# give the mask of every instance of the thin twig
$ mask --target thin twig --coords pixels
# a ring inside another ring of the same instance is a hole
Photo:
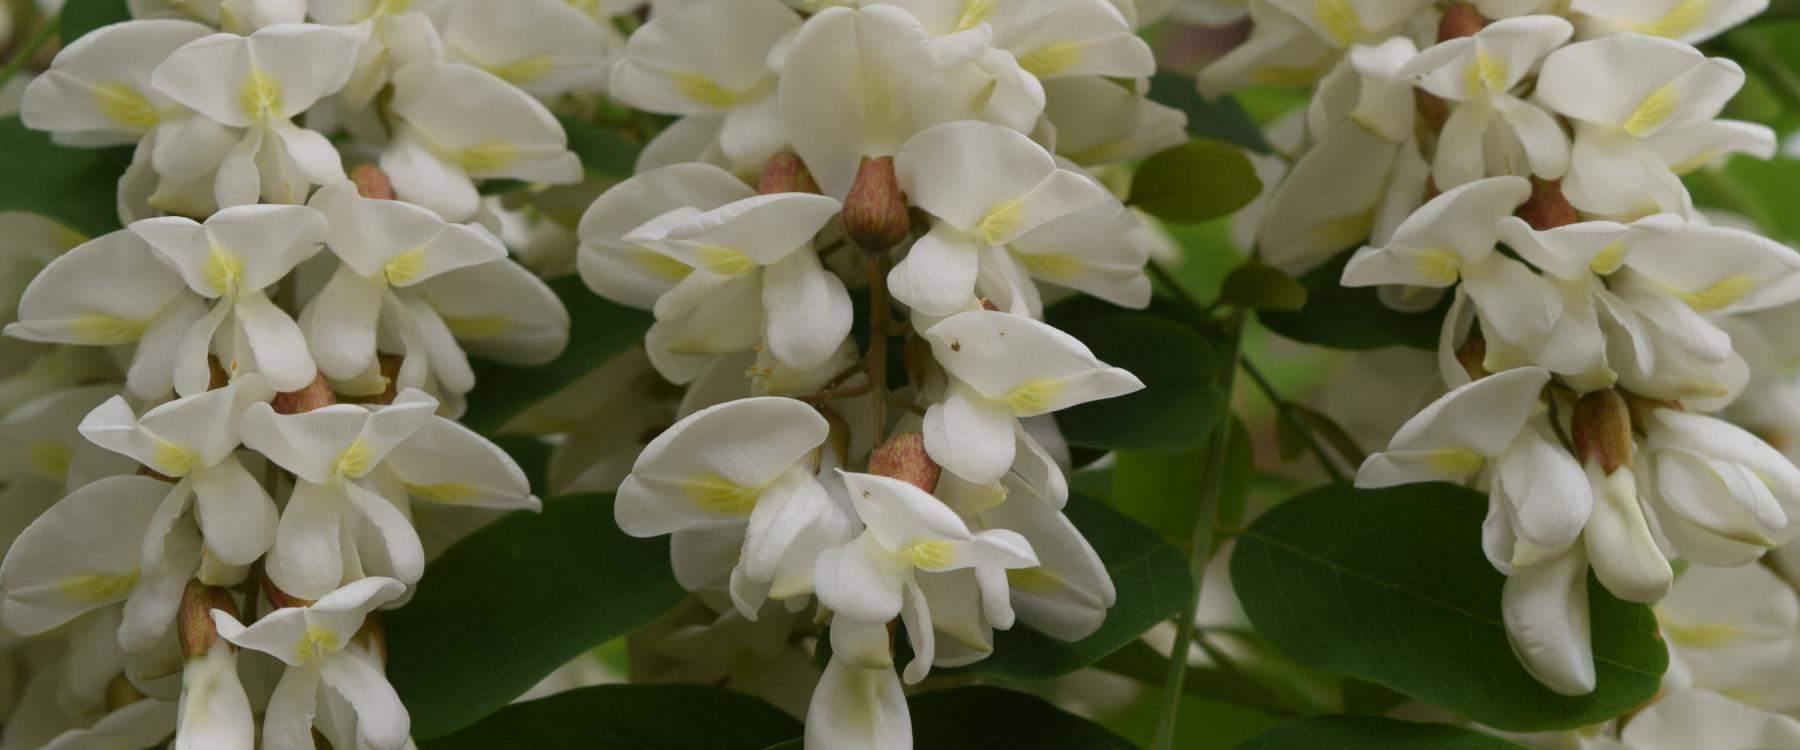
[[[42,46],[50,37],[55,35],[59,26],[57,15],[51,15],[42,18],[33,36],[21,47],[0,71],[0,88],[4,87],[23,67],[28,61],[34,57]]]
[[[922,416],[927,412],[925,407],[911,400],[890,393],[888,397],[888,402],[897,407],[918,415]]]
[[[1302,437],[1306,445],[1317,461],[1335,484],[1345,484],[1344,476],[1312,430],[1297,417],[1292,403],[1283,398],[1267,378],[1247,360],[1243,360],[1240,365],[1275,408],[1279,418]]]

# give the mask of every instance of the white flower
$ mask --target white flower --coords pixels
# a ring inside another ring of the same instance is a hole
[[[1654,332],[1664,334],[1666,341],[1704,363],[1717,363],[1733,356],[1731,337],[1707,317],[1764,310],[1800,299],[1800,252],[1751,232],[1690,222],[1677,231],[1645,234],[1633,244],[1611,286],[1621,298],[1628,302]],[[1704,255],[1693,251],[1696,247],[1705,249]]]
[[[322,214],[304,206],[252,205],[229,208],[212,215],[204,224],[180,216],[149,219],[134,223],[130,229],[153,247],[161,260],[179,272],[191,292],[214,302],[210,311],[180,335],[173,357],[174,387],[181,395],[193,395],[206,391],[211,377],[208,355],[214,353],[229,376],[252,371],[262,373],[277,391],[295,391],[311,383],[318,373],[299,326],[269,298],[265,291],[319,250],[327,225]]]
[[[556,184],[577,182],[582,176],[580,160],[567,149],[567,136],[552,114],[537,101],[499,77],[474,67],[455,63],[417,63],[400,70],[393,78],[394,94],[389,109],[396,118],[394,139],[383,153],[379,165],[388,174],[399,198],[431,209],[449,221],[464,221],[475,214],[480,200],[474,180],[502,178]],[[442,96],[445,91],[457,91],[456,97]]]
[[[1054,128],[1057,154],[1085,166],[1136,160],[1187,141],[1187,116],[1179,110],[1149,100],[1105,78],[1097,76],[1071,76],[1044,82],[1046,99],[1044,115]]]
[[[1727,566],[1751,563],[1769,549],[1800,535],[1800,524],[1791,523],[1793,516],[1800,515],[1800,470],[1771,446],[1741,428],[1713,417],[1657,408],[1643,426],[1646,436],[1642,492],[1655,509],[1661,532],[1681,556],[1703,564]]]
[[[283,23],[297,23],[303,20],[307,9],[306,0],[128,0],[128,5],[135,18],[179,18],[200,21],[233,34],[247,34],[260,28]]]
[[[565,0],[465,0],[453,4],[443,25],[443,45],[450,58],[479,67],[546,101],[569,92],[597,90],[605,81],[608,37],[602,26],[592,23],[581,11]]]
[[[1483,546],[1491,562],[1501,572],[1508,573],[1569,549],[1588,523],[1595,503],[1594,493],[1581,465],[1556,440],[1547,419],[1533,417],[1524,426],[1495,460],[1489,488],[1489,513],[1483,528]]]
[[[1763,565],[1726,568],[1692,565],[1676,580],[1668,597],[1656,605],[1655,611],[1671,656],[1669,683],[1728,694],[1741,701],[1769,710],[1787,711],[1800,704],[1800,694],[1790,676],[1800,660],[1800,600],[1793,588]]]
[[[344,108],[352,112],[361,110],[390,82],[393,73],[412,63],[442,59],[444,55],[443,42],[428,15],[409,11],[410,0],[309,0],[309,11],[314,20],[321,24],[350,27],[361,40],[352,75],[338,96]]]
[[[854,748],[870,750],[909,750],[913,747],[911,722],[903,686],[892,667],[865,668],[854,666],[834,655],[827,665],[813,694],[805,719],[805,746],[811,748]]]
[[[159,175],[170,180],[194,179],[217,169],[212,189],[219,207],[257,203],[259,199],[276,203],[302,204],[311,186],[328,184],[345,178],[337,151],[322,134],[295,126],[290,120],[322,98],[342,89],[352,74],[358,40],[351,31],[316,25],[283,23],[263,28],[247,37],[219,33],[197,40],[170,54],[155,70],[150,79],[159,91],[227,130],[183,149],[161,148],[154,161]]]
[[[923,131],[905,143],[894,160],[899,185],[911,201],[934,217],[931,232],[914,242],[906,257],[889,273],[888,284],[896,300],[929,315],[947,315],[965,306],[974,291],[982,254],[1003,247],[1031,231],[1069,214],[1114,203],[1110,194],[1083,175],[1059,168],[1051,154],[1022,134],[996,125],[977,122],[955,122]]]
[[[935,356],[952,380],[943,402],[929,406],[923,424],[927,451],[935,462],[968,481],[983,483],[996,480],[1014,464],[1016,454],[1015,432],[1018,418],[1050,413],[1082,403],[1127,394],[1142,389],[1143,384],[1129,372],[1100,363],[1082,342],[1046,324],[1001,312],[973,311],[954,315],[925,332]]]
[[[178,48],[211,33],[204,25],[182,21],[159,20],[130,22],[99,28],[59,51],[49,70],[31,81],[22,98],[20,115],[28,127],[52,132],[55,141],[69,145],[96,146],[131,144],[155,133],[163,133],[163,142],[193,134],[187,121],[191,112],[151,86],[151,71]]]
[[[1629,720],[1620,735],[1622,750],[1687,750],[1700,747],[1765,748],[1772,750],[1793,750],[1800,747],[1800,722],[1789,717],[1760,710],[1716,693],[1684,689],[1671,691]]]
[[[1007,629],[1012,625],[1015,611],[1018,619],[1038,631],[1062,641],[1082,640],[1097,630],[1116,601],[1116,589],[1108,571],[1090,544],[1049,498],[1042,497],[1022,478],[1010,475],[1001,479],[1003,500],[992,505],[992,491],[973,493],[988,501],[988,507],[960,505],[946,485],[958,482],[952,474],[941,479],[936,494],[966,519],[972,529],[1003,529],[1015,532],[1028,540],[1039,561],[1038,567],[1010,569],[980,568],[975,571],[986,622],[994,628]]]
[[[886,0],[912,12],[928,30],[937,35],[965,32],[984,24],[991,28],[991,46],[1007,51],[1025,71],[1040,79],[1082,75],[1130,78],[1145,78],[1156,71],[1150,47],[1133,33],[1133,27],[1115,5],[1105,0],[1066,0],[1054,3],[967,3],[956,0]]]
[[[1539,368],[1519,368],[1489,376],[1454,389],[1411,417],[1392,438],[1386,451],[1371,454],[1357,472],[1356,487],[1376,488],[1423,481],[1460,481],[1477,473],[1508,449],[1537,408],[1540,393],[1549,380],[1549,373]]]
[[[1703,2],[1688,0],[1573,0],[1569,9],[1575,14],[1583,37],[1620,33],[1666,37],[1693,44],[1697,44],[1746,21],[1763,11],[1768,5],[1768,0],[1707,0]]]
[[[675,209],[690,208],[705,212],[754,196],[758,193],[723,169],[707,164],[683,163],[641,173],[606,190],[587,210],[580,221],[578,267],[585,283],[598,294],[616,302],[650,310],[660,297],[693,272],[693,268],[670,256],[625,240],[626,234]]]
[[[253,750],[255,733],[252,710],[238,671],[238,657],[235,649],[227,640],[217,640],[204,654],[189,658],[183,668],[179,718],[172,750]]]
[[[386,578],[364,578],[326,593],[310,606],[277,609],[246,627],[224,610],[212,611],[220,636],[238,646],[266,653],[288,665],[269,700],[262,733],[264,746],[270,750],[311,750],[317,704],[326,687],[347,701],[355,714],[358,738],[371,750],[399,750],[407,744],[410,722],[405,708],[383,674],[363,655],[356,652],[352,642],[369,612],[399,597],[406,589],[401,582]]]

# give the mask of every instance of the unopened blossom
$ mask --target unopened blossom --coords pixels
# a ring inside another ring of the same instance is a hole
[[[1647,474],[1644,484],[1663,533],[1682,556],[1707,565],[1741,565],[1756,559],[1769,549],[1793,538],[1800,530],[1790,519],[1800,510],[1800,470],[1771,446],[1743,429],[1719,419],[1667,409],[1655,409],[1643,427],[1646,432]]]

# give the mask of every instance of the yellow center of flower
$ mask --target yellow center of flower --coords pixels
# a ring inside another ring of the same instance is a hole
[[[1674,85],[1670,84],[1660,88],[1653,92],[1642,101],[1623,125],[1623,129],[1634,137],[1643,137],[1665,122],[1674,112],[1679,99],[1674,90]]]
[[[524,58],[509,63],[485,68],[490,72],[515,85],[527,84],[545,76],[554,68],[554,59],[543,54]]]
[[[1705,19],[1710,5],[1710,0],[1684,0],[1666,14],[1653,22],[1636,25],[1636,31],[1647,35],[1675,38],[1683,36],[1697,28]]]
[[[1459,274],[1460,257],[1456,252],[1449,250],[1433,250],[1419,253],[1415,256],[1414,262],[1420,274],[1432,282],[1445,285],[1455,282]]]
[[[1444,448],[1432,452],[1428,458],[1429,465],[1441,474],[1452,476],[1465,476],[1475,473],[1484,465],[1485,461],[1478,453],[1460,448]]]
[[[999,0],[965,0],[959,15],[953,31],[958,32],[972,29],[986,21],[995,9]]]
[[[1042,413],[1048,409],[1062,393],[1065,385],[1062,381],[1039,378],[1026,381],[1007,394],[1004,399],[1013,409],[1015,413],[1025,415]]]
[[[1005,572],[1011,589],[1027,593],[1045,593],[1055,590],[1064,584],[1064,579],[1041,567],[1010,569]]]
[[[1050,280],[1065,280],[1079,276],[1086,267],[1086,262],[1076,256],[1060,253],[1025,253],[1014,250],[1009,254],[1032,275]]]
[[[135,89],[125,85],[116,83],[95,86],[91,93],[96,105],[104,116],[113,121],[139,131],[149,131],[159,123],[161,113],[145,96]]]
[[[730,247],[717,245],[703,245],[699,249],[703,266],[711,272],[727,276],[741,276],[757,267],[755,261],[742,251]]]
[[[506,169],[518,160],[518,146],[504,140],[496,139],[464,149],[456,157],[461,168],[469,174],[490,173]]]
[[[95,345],[109,345],[127,343],[138,340],[147,326],[145,322],[101,314],[90,314],[77,319],[73,324],[76,335],[86,344]]]
[[[64,579],[58,583],[58,590],[64,598],[74,603],[87,604],[98,604],[121,599],[135,588],[140,578],[139,570],[135,569],[122,574],[91,573],[72,576]]]
[[[691,500],[701,509],[717,515],[741,517],[750,515],[758,501],[763,487],[747,487],[719,475],[710,473],[681,482]]]
[[[152,457],[152,462],[158,472],[171,477],[180,477],[191,471],[198,458],[197,454],[189,448],[158,438],[155,450]]]
[[[1589,265],[1591,271],[1598,275],[1605,276],[1617,271],[1622,265],[1625,258],[1626,244],[1622,241],[1609,244],[1605,247],[1592,258]]]
[[[1023,217],[1023,208],[1018,200],[1009,200],[993,206],[975,227],[972,234],[989,246],[999,246],[1012,237],[1022,223]]]
[[[726,87],[709,77],[691,73],[679,73],[674,75],[673,83],[676,90],[684,96],[695,102],[706,106],[718,108],[728,108],[738,103],[741,94]]]
[[[901,551],[901,556],[915,567],[928,570],[941,570],[955,563],[956,559],[955,547],[949,542],[938,540],[922,540],[907,544]]]
[[[337,634],[331,629],[313,625],[308,625],[300,638],[296,643],[295,652],[298,660],[302,662],[309,661],[331,650],[337,639]]]
[[[333,464],[333,473],[350,477],[359,477],[368,472],[373,466],[375,455],[373,450],[363,438],[359,436],[343,451]]]
[[[1477,53],[1466,73],[1466,83],[1471,92],[1486,90],[1492,92],[1502,91],[1506,86],[1506,67],[1504,62],[1500,59],[1484,53]]]
[[[1749,275],[1737,275],[1726,278],[1703,290],[1681,294],[1681,298],[1697,311],[1704,312],[1715,311],[1735,303],[1754,289],[1757,282],[1756,277]]]
[[[239,104],[246,117],[252,120],[273,119],[280,118],[283,105],[283,90],[280,82],[259,68],[253,68],[241,87],[239,94]]]
[[[425,271],[427,258],[424,248],[420,247],[407,251],[396,256],[387,263],[384,268],[384,275],[390,284],[403,285],[415,279]]]
[[[463,339],[476,339],[497,337],[515,328],[515,320],[503,315],[489,315],[463,318],[451,317],[443,317],[444,322],[454,336]]]
[[[1062,41],[1045,45],[1018,58],[1019,65],[1027,71],[1040,78],[1053,76],[1074,68],[1083,57],[1083,47],[1078,42]]]
[[[1727,623],[1713,623],[1689,625],[1667,622],[1663,622],[1663,629],[1671,642],[1689,648],[1715,648],[1736,639],[1740,634],[1740,630],[1734,625]]]
[[[1363,36],[1364,28],[1359,16],[1349,0],[1316,0],[1315,11],[1321,24],[1339,47],[1347,46]]]
[[[208,258],[201,270],[202,277],[215,294],[223,296],[233,291],[242,280],[245,272],[245,263],[240,257],[214,244]]]
[[[632,253],[632,258],[646,273],[669,282],[677,282],[685,278],[692,272],[693,268],[673,258],[646,248],[637,248]]]

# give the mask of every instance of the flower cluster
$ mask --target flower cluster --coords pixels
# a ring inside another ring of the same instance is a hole
[[[539,99],[601,89],[608,55],[619,43],[609,15],[590,15],[560,2],[219,0],[176,3],[132,0],[133,20],[100,28],[66,45],[24,91],[20,118],[64,146],[135,146],[116,195],[121,229],[90,240],[30,214],[7,214],[0,414],[6,563],[0,569],[0,622],[45,663],[32,663],[0,744],[9,747],[153,747],[171,735],[181,748],[309,748],[320,735],[335,747],[395,750],[410,745],[408,715],[383,673],[386,654],[377,610],[403,604],[434,554],[470,524],[435,520],[437,516],[539,508],[523,470],[496,444],[455,422],[475,381],[469,357],[537,365],[557,357],[569,337],[570,318],[548,286],[507,256],[497,215],[475,189],[478,179],[571,184],[583,175],[560,124]]]
[[[1438,354],[1447,394],[1418,413],[1356,475],[1364,488],[1432,480],[1478,481],[1491,495],[1482,546],[1493,565],[1508,576],[1502,608],[1511,643],[1531,673],[1557,692],[1583,695],[1596,687],[1588,618],[1588,571],[1620,599],[1654,603],[1670,592],[1672,557],[1714,566],[1744,565],[1800,533],[1800,470],[1755,435],[1716,416],[1742,393],[1751,375],[1740,346],[1741,316],[1800,300],[1800,254],[1752,232],[1713,224],[1696,210],[1679,176],[1728,153],[1773,154],[1774,133],[1761,126],[1717,118],[1745,78],[1738,65],[1692,47],[1760,11],[1763,3],[1456,2],[1436,16],[1421,2],[1287,2],[1251,2],[1252,38],[1201,73],[1202,88],[1217,92],[1255,81],[1317,79],[1317,93],[1304,115],[1305,146],[1284,183],[1273,193],[1258,238],[1267,258],[1296,270],[1319,265],[1344,246],[1369,238],[1342,269],[1343,285],[1380,287],[1383,301],[1402,309],[1425,309],[1450,296]]]
[[[912,731],[901,687],[939,668],[969,665],[993,652],[995,632],[1023,624],[1060,639],[1079,639],[1097,630],[1115,596],[1112,580],[1087,542],[1060,511],[1068,497],[1062,442],[1047,414],[1142,388],[1135,376],[1100,362],[1083,343],[1042,321],[1046,301],[1074,290],[1134,308],[1149,302],[1148,233],[1097,177],[1097,170],[1184,142],[1185,116],[1141,96],[1155,62],[1134,31],[1133,4],[1091,0],[1026,3],[894,0],[844,3],[805,15],[775,0],[702,0],[653,17],[628,37],[608,81],[610,95],[639,109],[682,116],[645,149],[636,176],[601,194],[581,220],[579,270],[596,293],[655,314],[646,342],[649,365],[664,379],[688,387],[675,424],[645,446],[618,490],[617,521],[633,536],[671,535],[676,577],[722,611],[718,629],[813,610],[830,628],[831,659],[807,709],[807,747],[910,748]],[[902,623],[912,656],[897,675],[891,627]]]

